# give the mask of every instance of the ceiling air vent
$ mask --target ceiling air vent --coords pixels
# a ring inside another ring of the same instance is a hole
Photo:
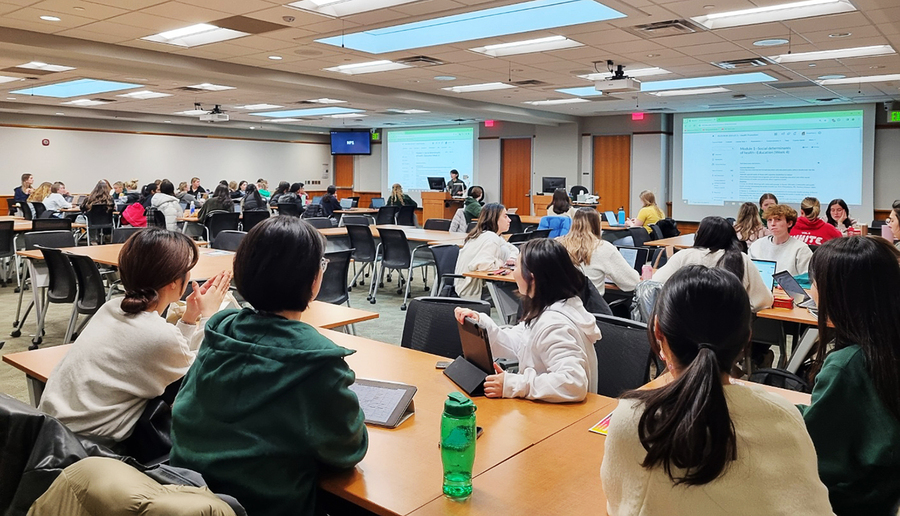
[[[754,108],[761,107],[772,106],[768,103],[760,101],[739,101],[737,102],[733,102],[713,104],[706,105],[707,109],[722,109],[720,110],[729,109]]]
[[[649,112],[674,112],[674,109],[666,107],[657,107],[653,108],[649,108],[644,110],[644,111]]]
[[[820,86],[814,82],[808,81],[795,81],[793,82],[784,82],[764,83],[769,87],[780,90],[787,90],[799,88],[809,88],[814,87],[818,88]]]
[[[625,28],[626,31],[646,39],[650,39],[671,36],[692,34],[704,30],[702,27],[687,20],[680,19],[676,20],[671,20],[646,24]]]
[[[753,68],[767,66],[773,63],[765,57],[755,57],[753,58],[740,59],[718,62],[712,62],[713,65],[725,70],[732,70]]]
[[[423,67],[436,66],[445,64],[444,62],[431,57],[419,55],[420,56],[413,56],[396,60],[396,62],[409,66],[416,67]]]
[[[533,80],[529,80],[515,81],[510,83],[518,86],[527,87],[536,87],[548,85],[548,83],[538,80],[531,79]]]

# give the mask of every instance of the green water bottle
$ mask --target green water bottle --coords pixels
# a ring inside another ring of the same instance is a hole
[[[472,473],[475,455],[476,436],[476,422],[475,413],[476,407],[472,401],[460,392],[452,392],[445,401],[441,424],[441,455],[443,467],[443,493],[447,496],[454,499],[466,499],[472,494]]]

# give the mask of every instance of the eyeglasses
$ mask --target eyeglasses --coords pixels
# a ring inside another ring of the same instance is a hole
[[[323,272],[327,270],[328,265],[331,261],[329,259],[322,257],[320,265],[321,269]]]

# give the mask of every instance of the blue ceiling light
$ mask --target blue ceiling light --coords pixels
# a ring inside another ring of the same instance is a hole
[[[566,94],[571,95],[582,97],[589,96],[598,96],[602,95],[602,92],[597,90],[592,86],[587,86],[583,87],[576,87],[572,88],[556,89],[555,91]]]
[[[290,118],[316,116],[320,116],[350,113],[361,113],[363,110],[338,107],[324,107],[322,108],[315,108],[264,112],[250,113],[250,115],[274,118]]]
[[[122,90],[140,87],[144,87],[144,85],[92,79],[79,79],[76,80],[28,88],[10,92],[11,93],[58,98],[68,98]]]
[[[777,81],[776,78],[762,72],[751,72],[753,73],[732,74],[680,79],[646,82],[641,82],[641,92],[648,92],[681,89],[736,85]]]
[[[626,17],[622,13],[591,0],[534,0],[525,2],[411,23],[320,39],[315,42],[377,54],[527,32],[609,20]]]

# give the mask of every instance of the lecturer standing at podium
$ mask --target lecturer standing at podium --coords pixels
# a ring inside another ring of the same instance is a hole
[[[459,179],[459,173],[456,169],[450,170],[450,175],[451,179],[447,184],[447,191],[456,196],[460,195],[461,192],[465,191],[466,185],[463,181]]]

